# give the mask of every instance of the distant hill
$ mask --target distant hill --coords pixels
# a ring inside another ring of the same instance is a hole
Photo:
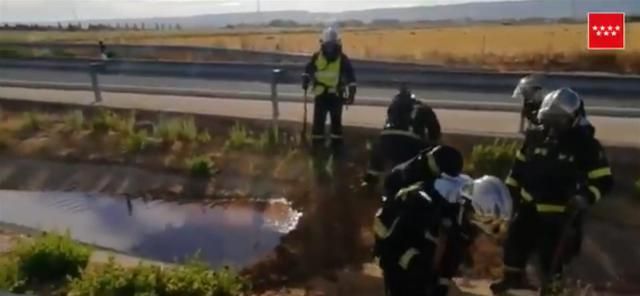
[[[410,21],[465,20],[476,20],[480,21],[508,19],[543,18],[553,19],[577,17],[583,19],[588,11],[622,11],[628,14],[640,15],[640,0],[526,0],[520,1],[485,2],[448,5],[374,9],[357,11],[349,11],[337,13],[315,13],[304,11],[279,11],[256,13],[235,13],[208,15],[202,15],[187,17],[171,17],[140,19],[128,19],[85,21],[81,23],[123,24],[127,23],[166,24],[179,24],[184,28],[195,28],[218,27],[237,24],[264,24],[276,19],[291,20],[300,23],[324,23],[347,20],[357,20],[368,22],[378,19],[396,19],[403,22]]]

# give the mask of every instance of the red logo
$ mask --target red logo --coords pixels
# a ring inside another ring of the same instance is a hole
[[[625,48],[625,14],[616,12],[617,13],[588,13],[588,49],[593,50],[619,50]]]

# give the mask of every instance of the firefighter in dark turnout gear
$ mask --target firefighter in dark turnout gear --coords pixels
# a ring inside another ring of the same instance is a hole
[[[538,124],[537,114],[545,95],[549,92],[549,83],[547,78],[541,74],[532,74],[524,77],[520,80],[513,93],[512,98],[516,99],[522,102],[521,117],[520,132],[523,133],[527,128]]]
[[[342,116],[342,109],[344,104],[353,104],[356,92],[356,79],[354,70],[349,59],[342,51],[342,45],[336,29],[330,27],[323,31],[321,39],[321,49],[313,55],[305,70],[303,77],[302,87],[306,92],[310,86],[315,96],[312,129],[312,145],[315,150],[324,145],[325,141],[324,127],[327,114],[329,114],[331,122],[331,142],[334,152],[339,152],[343,145]]]
[[[429,181],[419,182],[402,189],[393,197],[387,200],[374,219],[375,254],[383,271],[386,295],[391,296],[447,296],[451,278],[455,275],[467,252],[468,248],[480,231],[491,231],[490,223],[496,220],[502,221],[511,216],[511,199],[505,186],[498,178],[486,176],[479,179],[460,184],[455,188],[437,188]],[[443,189],[450,192],[458,192],[456,200],[445,200]]]
[[[585,209],[599,200],[610,191],[613,185],[613,177],[604,151],[599,141],[594,138],[593,128],[589,125],[581,124],[583,117],[581,111],[583,104],[577,93],[566,87],[549,93],[545,98],[537,115],[540,126],[528,130],[522,147],[518,152],[511,172],[506,181],[516,206],[516,215],[510,226],[504,253],[505,272],[502,280],[491,285],[492,292],[499,294],[511,289],[526,288],[524,269],[531,254],[536,252],[540,260],[540,277],[543,281],[542,295],[550,295],[552,286],[548,284],[553,280],[561,279],[563,267],[579,253],[582,236],[582,215]]]
[[[403,86],[400,91],[394,98],[387,111],[387,120],[378,140],[372,147],[369,169],[366,174],[363,182],[368,185],[372,185],[376,184],[380,175],[384,173],[386,165],[390,163],[392,168],[414,157],[422,150],[435,145],[440,141],[441,135],[441,128],[437,117],[434,111],[428,106],[416,99],[409,89]]]
[[[439,145],[434,147],[423,150],[411,159],[401,164],[394,167],[389,174],[385,177],[383,193],[383,197],[392,197],[396,195],[399,190],[403,188],[419,182],[433,183],[443,175],[453,177],[457,177],[461,173],[463,166],[463,158],[461,153],[456,149],[452,147],[444,145]]]
[[[549,78],[542,74],[532,74],[524,77],[520,80],[511,97],[522,102],[520,132],[525,133],[527,129],[532,128],[540,124],[537,115],[544,98],[551,90],[551,83]],[[595,129],[587,118],[583,100],[582,99],[579,110],[580,120],[579,125],[591,130],[595,135]]]

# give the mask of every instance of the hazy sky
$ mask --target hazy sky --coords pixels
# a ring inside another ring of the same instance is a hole
[[[177,16],[218,13],[256,11],[258,0],[0,0],[0,22],[41,21],[96,19],[167,16]],[[293,10],[326,11],[358,10],[371,8],[445,4],[471,2],[484,2],[497,0],[260,0],[261,10]]]

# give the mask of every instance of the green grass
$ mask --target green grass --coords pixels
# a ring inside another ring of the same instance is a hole
[[[519,147],[517,142],[496,139],[493,144],[485,145],[474,145],[468,164],[467,171],[476,176],[489,175],[504,179],[508,175],[513,163],[517,151]]]
[[[88,271],[80,278],[72,280],[69,286],[69,296],[91,295],[100,296],[121,296],[154,295],[179,296],[198,296],[202,295],[225,296],[244,295],[250,290],[244,279],[229,270],[212,271],[205,265],[194,261],[182,266],[163,268],[156,266],[141,264],[133,268],[125,268],[116,264],[112,258],[106,265]]]
[[[63,122],[66,130],[70,132],[73,132],[82,130],[85,126],[85,120],[83,112],[79,110],[75,110],[68,113],[63,117]]]
[[[265,130],[256,136],[242,124],[236,122],[236,124],[230,129],[228,138],[224,145],[225,150],[250,150],[262,152],[276,152],[289,138],[285,135],[281,135],[280,132],[275,129],[270,128]]]
[[[23,291],[27,288],[36,285],[58,284],[68,279],[80,275],[87,265],[92,249],[74,242],[68,234],[62,235],[48,233],[50,234],[44,234],[32,240],[24,240],[20,241],[12,252],[0,259],[0,288],[15,291]]]
[[[91,127],[94,132],[103,132],[116,131],[118,126],[119,117],[113,112],[109,110],[103,109],[99,109],[96,113],[91,120]]]
[[[146,131],[143,130],[139,131],[130,133],[125,136],[123,145],[123,149],[125,153],[137,153],[143,151],[151,146],[151,142],[149,137]]]
[[[199,133],[193,117],[189,117],[187,118],[178,118],[164,119],[160,120],[154,128],[154,136],[161,139],[165,144],[173,143],[177,141],[192,142],[196,141],[201,142],[208,142],[211,138],[207,132],[201,132]]]
[[[205,155],[201,155],[187,159],[185,163],[187,169],[192,176],[197,177],[209,177],[215,173],[215,164],[209,157]]]
[[[246,127],[238,122],[237,121],[231,129],[230,129],[228,138],[225,143],[224,148],[231,150],[241,150],[250,147],[254,146],[255,142],[256,142],[251,133]]]

